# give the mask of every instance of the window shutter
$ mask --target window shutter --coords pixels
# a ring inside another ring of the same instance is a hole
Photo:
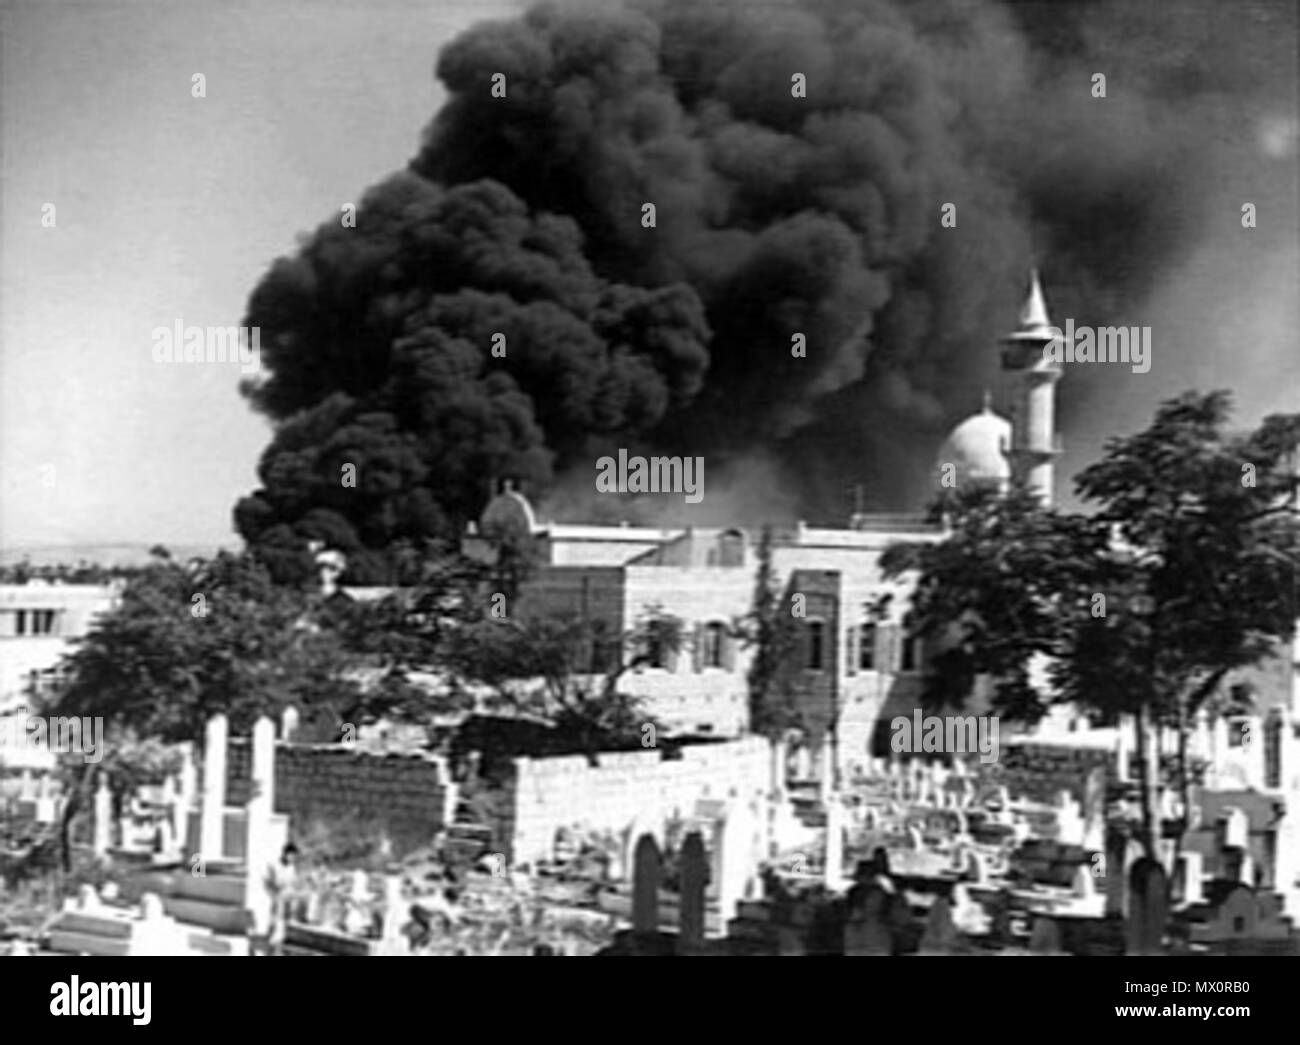
[[[729,672],[733,671],[735,666],[735,640],[728,630],[724,629],[721,635],[722,658],[722,667]]]
[[[705,648],[705,629],[703,624],[697,624],[695,630],[692,653],[693,653],[693,670],[697,673],[701,672],[703,667]]]
[[[860,629],[859,625],[850,625],[846,631],[845,636],[846,674],[851,676],[856,674],[858,669],[858,657]]]

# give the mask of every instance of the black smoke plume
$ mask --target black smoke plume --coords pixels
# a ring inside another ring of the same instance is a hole
[[[280,427],[260,466],[263,487],[236,507],[238,528],[251,542],[286,547],[312,535],[362,552],[457,529],[482,508],[491,476],[514,475],[562,511],[591,508],[595,457],[614,448],[705,457],[709,514],[761,511],[840,521],[856,485],[872,509],[915,509],[927,496],[938,442],[997,380],[996,338],[1011,327],[1032,263],[1040,265],[1055,312],[1123,324],[1158,287],[1164,268],[1211,237],[1235,232],[1236,205],[1221,198],[1246,126],[1269,113],[1294,85],[1295,10],[1290,4],[793,1],[788,4],[655,0],[627,5],[539,6],[516,20],[473,26],[441,51],[435,71],[448,93],[409,168],[369,190],[352,229],[326,223],[291,258],[278,260],[253,293],[245,324],[261,326],[266,379],[247,393]],[[1074,408],[1105,392],[1085,375]],[[357,488],[339,486],[343,464],[357,465]],[[791,356],[793,334],[807,337],[807,358]],[[657,227],[641,227],[644,203],[656,205]],[[940,224],[945,203],[956,204],[956,228]],[[1093,73],[1107,76],[1107,97],[1093,96]],[[506,358],[491,355],[496,333],[506,334]],[[493,75],[505,75],[506,97],[493,97]],[[796,73],[806,80],[806,98],[791,91]]]

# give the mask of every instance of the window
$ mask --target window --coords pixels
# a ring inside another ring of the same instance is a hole
[[[872,622],[864,622],[859,629],[858,668],[862,671],[872,671],[875,667],[876,624]]]
[[[722,624],[714,622],[707,625],[704,632],[704,646],[703,663],[705,667],[719,668],[723,667],[723,648],[725,637],[725,630]]]
[[[920,639],[904,637],[903,642],[901,672],[917,672],[921,657]]]
[[[1280,717],[1272,716],[1265,727],[1264,746],[1265,787],[1279,789],[1282,785],[1282,746],[1284,723]]]
[[[16,610],[14,636],[33,635],[49,635],[54,634],[56,611],[52,610]]]
[[[726,530],[719,537],[717,563],[723,567],[740,567],[744,565],[744,536],[739,530]]]
[[[825,624],[819,620],[810,620],[807,625],[807,669],[815,671],[824,671]]]
[[[664,644],[656,637],[652,635],[647,641],[647,663],[650,668],[661,669],[665,667],[666,659]]]

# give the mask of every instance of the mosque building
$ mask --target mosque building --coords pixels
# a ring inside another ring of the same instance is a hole
[[[751,612],[760,535],[739,529],[655,528],[539,522],[525,496],[509,486],[489,503],[465,550],[481,552],[489,535],[510,532],[529,536],[537,548],[539,568],[520,594],[518,614],[578,614],[604,626],[611,634],[628,633],[650,611],[675,617],[685,624],[683,648],[623,677],[621,688],[642,700],[647,711],[675,733],[735,736],[749,727],[747,677],[753,652],[738,640],[733,623]],[[884,750],[887,734],[880,726],[918,707],[927,650],[903,629],[912,580],[886,581],[880,567],[881,554],[894,542],[940,539],[943,530],[918,516],[858,513],[842,528],[795,527],[771,532],[771,564],[786,605],[803,596],[796,657],[786,674],[805,733],[816,745],[831,737],[839,766]],[[983,410],[960,423],[940,448],[939,465],[953,469],[956,485],[986,481],[1004,488],[1017,473],[1050,504],[1059,442],[1054,430],[1054,394],[1061,367],[1044,356],[1053,334],[1036,272],[1016,329],[1003,339],[1002,366],[1008,384],[1009,420],[994,413],[987,395]]]
[[[619,685],[670,731],[680,735],[736,736],[749,728],[748,676],[753,651],[738,639],[734,624],[752,610],[760,534],[737,528],[657,528],[540,522],[526,498],[507,484],[465,539],[466,552],[486,555],[490,536],[511,533],[526,537],[536,548],[538,568],[521,592],[514,611],[518,616],[578,614],[614,634],[628,634],[651,612],[676,617],[683,625],[683,646],[676,654],[654,651],[652,662],[625,675]],[[802,595],[795,654],[783,673],[808,743],[815,749],[829,742],[835,766],[842,770],[867,757],[888,754],[888,723],[918,708],[927,649],[903,629],[913,578],[885,579],[879,559],[893,542],[942,539],[943,529],[917,516],[858,513],[843,528],[795,527],[770,532],[770,556],[777,587],[787,604]],[[1050,506],[1061,441],[1055,430],[1055,391],[1062,369],[1045,350],[1055,335],[1036,271],[1014,330],[1002,339],[1001,360],[1009,418],[995,413],[988,393],[982,409],[957,425],[940,447],[936,473],[951,469],[953,484],[988,483],[1004,490],[1017,475]],[[1300,705],[1300,674],[1290,656],[1279,656],[1251,674],[1260,715]],[[1085,720],[1061,707],[1033,734],[1046,741],[1123,745],[1115,730],[1094,730],[1084,741]],[[1249,775],[1262,784],[1263,765],[1251,761]],[[592,674],[603,667],[593,650]]]

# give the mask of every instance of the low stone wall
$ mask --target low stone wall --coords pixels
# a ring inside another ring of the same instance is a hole
[[[276,744],[274,810],[291,816],[292,830],[299,833],[310,819],[371,825],[390,839],[396,856],[430,843],[445,822],[448,787],[440,762],[424,754],[370,752],[349,744],[297,744],[280,741]],[[247,738],[232,738],[228,743],[226,805],[240,807],[249,800],[251,787],[251,747]]]
[[[681,747],[669,759],[661,749],[599,754],[595,767],[583,756],[515,759],[512,776],[505,782],[491,823],[513,863],[550,858],[557,830],[572,827],[622,834],[634,824],[657,833],[670,818],[694,816],[698,800],[751,800],[770,791],[773,761],[769,742],[752,736],[741,740]],[[428,843],[449,822],[449,794],[455,793],[439,760],[425,754],[377,753],[345,744],[297,744],[280,741],[276,743],[274,811],[290,815],[293,836],[299,836],[310,820],[365,826],[387,835],[397,856]],[[246,737],[228,741],[225,805],[240,808],[249,800],[251,789],[251,746]]]
[[[761,738],[751,737],[729,742],[689,746],[679,749],[681,758],[667,759],[658,749],[601,754],[595,767],[583,756],[515,760],[514,817],[510,858],[517,863],[549,858],[557,829],[577,825],[589,830],[622,833],[637,821],[653,832],[672,816],[691,817],[699,800],[749,800],[770,790],[772,759],[770,743]]]

